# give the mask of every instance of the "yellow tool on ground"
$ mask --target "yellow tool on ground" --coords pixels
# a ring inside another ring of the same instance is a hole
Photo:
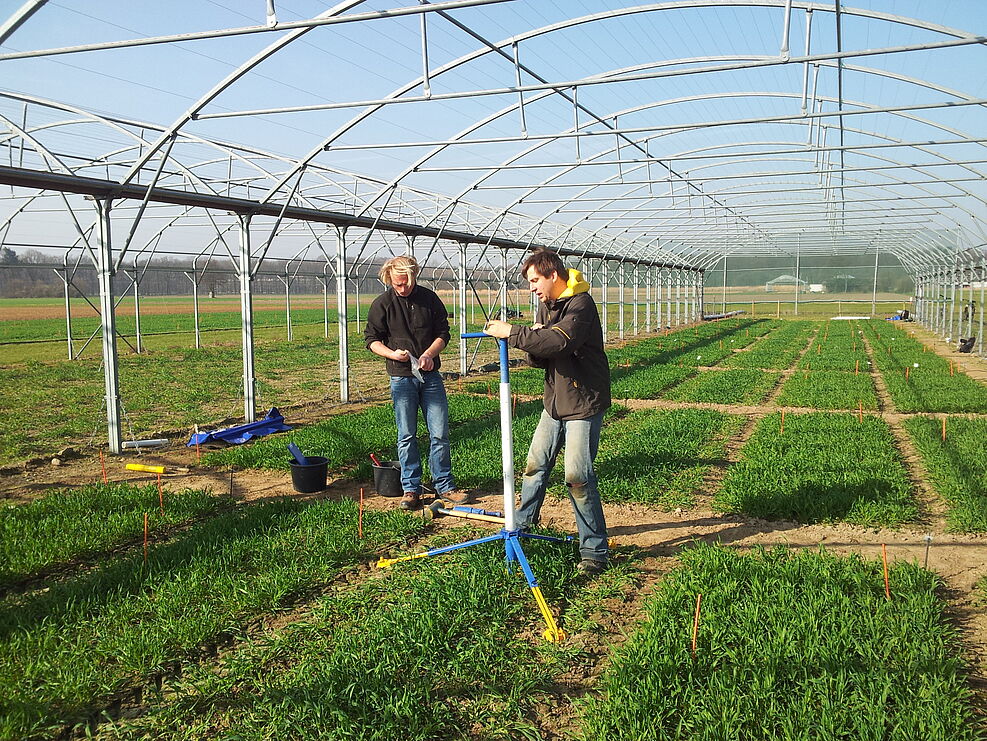
[[[188,473],[190,469],[183,467],[177,467],[167,468],[162,465],[149,465],[133,463],[127,463],[125,469],[136,471],[161,474],[172,473]]]

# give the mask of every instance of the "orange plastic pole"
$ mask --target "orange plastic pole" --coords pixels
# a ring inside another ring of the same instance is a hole
[[[910,369],[911,366],[906,366],[905,371],[905,379],[907,380],[909,379]]]
[[[697,640],[702,593],[698,593],[697,596],[693,628],[691,650],[693,658],[696,656]]]
[[[862,400],[858,400],[858,419],[859,423],[862,423]]]
[[[361,487],[359,491],[359,498],[358,521],[358,538],[362,540],[363,536],[362,529],[362,524],[364,504],[364,488]]]
[[[855,365],[855,375],[859,375],[859,359],[857,359]]]
[[[143,542],[144,550],[144,562],[146,565],[148,558],[148,514],[146,511],[144,514],[144,544]]]
[[[163,501],[163,492],[161,478],[161,473],[157,473],[157,480],[159,496],[159,503],[160,513],[163,517],[164,514]]]
[[[781,411],[780,431],[783,435],[784,431],[785,411],[783,408]]]
[[[105,463],[105,457],[103,452],[101,449],[100,454],[100,458],[102,474],[103,483],[107,485],[108,481]]]
[[[886,544],[882,544],[882,550],[884,573],[885,588],[886,594],[886,599],[890,600],[889,582],[888,565],[887,559]]]
[[[946,440],[947,434],[947,422],[946,417],[943,417],[942,422],[942,426],[941,437],[943,442],[947,441]]]
[[[949,363],[950,372],[950,376],[954,376],[954,364],[952,359],[950,359],[950,365]]]

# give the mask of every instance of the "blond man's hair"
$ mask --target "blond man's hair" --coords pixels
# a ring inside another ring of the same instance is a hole
[[[394,274],[407,276],[411,283],[416,283],[420,268],[414,257],[407,255],[389,258],[381,267],[379,271],[378,276],[381,282],[388,286],[392,284]]]

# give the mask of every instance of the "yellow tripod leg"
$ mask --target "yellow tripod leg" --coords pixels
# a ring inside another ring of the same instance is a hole
[[[380,558],[377,563],[377,568],[386,568],[396,563],[414,560],[430,556],[430,552],[423,552],[417,554],[390,559],[384,558]]]
[[[558,627],[556,622],[539,587],[537,586],[531,588],[533,594],[547,626],[543,636],[548,642],[560,642],[565,640],[567,636],[563,630]]]

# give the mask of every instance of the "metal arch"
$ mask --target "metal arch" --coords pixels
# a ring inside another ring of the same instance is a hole
[[[28,0],[0,26],[0,44],[5,43],[8,38],[25,22],[36,12],[47,3],[47,0]]]
[[[542,33],[546,33],[559,28],[568,27],[580,22],[588,22],[588,19],[576,19],[518,36],[513,37],[510,41],[499,44],[496,49],[486,51],[480,50],[464,57],[439,71],[433,74],[433,78],[449,68],[463,64],[491,51],[496,51],[510,43],[514,43],[520,39],[529,38]],[[861,13],[861,15],[880,18],[894,22],[915,25],[936,30],[960,37],[970,37],[967,34],[943,27],[879,13]],[[780,3],[748,2],[725,3],[685,2],[681,3],[662,4],[661,9],[676,7],[716,6],[729,4],[759,6],[775,6]],[[362,113],[339,130],[329,139],[327,143],[338,137],[344,131],[348,130],[381,107],[379,105]],[[603,14],[598,14],[590,19],[609,18],[622,14],[626,11],[614,11]],[[391,98],[399,97],[404,92],[420,83],[416,82],[391,94]],[[444,147],[440,146],[435,149],[431,155],[426,155],[419,163],[427,160],[429,156],[433,156],[444,150]],[[550,91],[546,91],[545,95],[562,94],[561,85]],[[514,104],[499,115],[505,115],[509,112],[517,109],[519,104]],[[644,12],[641,8],[627,10],[626,12]],[[391,182],[399,182],[406,173],[396,178]],[[483,124],[478,124],[467,131],[476,129]],[[656,9],[660,6],[652,6],[644,9]],[[466,133],[460,133],[457,138],[463,137]],[[809,8],[810,4],[803,4],[802,7]],[[490,120],[497,118],[499,114],[495,114]],[[491,175],[499,170],[493,168]],[[523,153],[510,160],[519,158]],[[545,96],[539,96],[538,100]]]

